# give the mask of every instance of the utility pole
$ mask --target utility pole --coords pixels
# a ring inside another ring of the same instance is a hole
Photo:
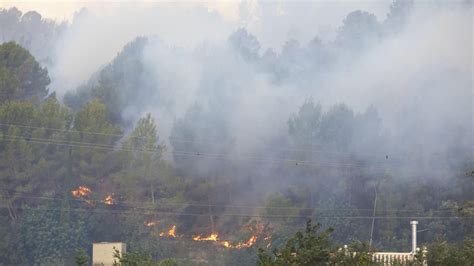
[[[375,188],[375,196],[374,200],[373,215],[371,229],[370,235],[369,248],[373,247],[372,246],[373,235],[375,219],[376,210],[377,198],[377,186],[379,185],[376,185]]]
[[[208,205],[209,217],[211,225],[211,232],[215,232],[214,218],[212,212],[210,197],[208,195]]]

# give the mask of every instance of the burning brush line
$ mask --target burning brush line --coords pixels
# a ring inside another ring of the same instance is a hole
[[[81,198],[88,197],[90,195],[91,191],[91,189],[85,186],[80,186],[76,189],[71,191],[72,195],[76,198]]]
[[[227,240],[221,240],[219,237],[219,233],[215,232],[211,233],[208,235],[194,235],[191,240],[200,242],[205,241],[211,242],[223,247],[228,248],[236,249],[251,248],[256,242],[261,237],[268,248],[271,244],[271,236],[264,233],[265,225],[257,225],[256,229],[250,229],[253,233],[247,241],[243,242],[233,243]],[[177,237],[176,232],[176,225],[172,225],[172,226],[167,232],[163,231],[159,232],[159,237],[168,237],[175,238]],[[155,221],[151,221],[143,223],[148,227],[153,227],[158,223]]]
[[[71,193],[74,198],[83,200],[90,205],[93,205],[95,202],[91,199],[90,198],[92,191],[89,187],[85,186],[79,186],[77,189],[71,190]],[[114,201],[113,194],[108,194],[101,202],[107,205],[113,205],[115,200]]]
[[[226,248],[240,249],[245,248],[249,248],[253,246],[261,236],[267,247],[271,245],[271,236],[265,234],[265,226],[262,224],[258,224],[256,225],[248,225],[244,228],[251,231],[252,235],[244,242],[233,243],[227,240],[221,240],[219,237],[219,233],[213,232],[206,236],[204,235],[194,235],[191,240],[200,242],[205,241],[209,241],[217,244]],[[76,189],[70,191],[74,198],[83,200],[87,203],[91,205],[95,203],[90,197],[92,191],[89,187],[81,185]],[[177,236],[176,225],[172,225],[167,231],[161,231],[157,236],[162,237],[176,238]],[[112,194],[108,194],[101,202],[107,205],[113,205],[115,201]],[[147,227],[153,227],[157,225],[158,221],[145,221],[144,224]]]

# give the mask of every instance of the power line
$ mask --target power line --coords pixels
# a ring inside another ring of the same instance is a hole
[[[175,156],[196,157],[225,160],[236,161],[254,161],[272,163],[288,163],[298,165],[311,165],[322,166],[322,165],[335,167],[342,166],[350,167],[356,169],[366,169],[360,167],[360,165],[344,163],[324,161],[317,161],[303,160],[284,158],[260,157],[238,156],[234,156],[222,154],[215,154],[196,151],[170,151],[159,149],[128,149],[124,147],[117,147],[114,145],[76,141],[60,140],[41,138],[33,138],[25,139],[21,136],[11,135],[3,135],[5,141],[15,141],[20,140],[25,142],[38,144],[53,145],[82,148],[99,149],[111,151],[123,151],[145,153],[152,153],[159,154],[168,153]],[[367,167],[373,169],[385,169],[387,168],[375,167]]]
[[[256,209],[270,209],[293,210],[298,210],[302,211],[306,210],[329,211],[372,211],[372,209],[354,208],[314,208],[300,207],[268,206],[246,205],[224,204],[212,204],[197,202],[169,203],[157,203],[153,204],[134,201],[118,201],[117,205],[118,204],[130,204],[133,208],[146,209],[150,209],[152,210],[157,207],[163,206],[167,207],[174,206],[197,207],[222,207],[233,208]],[[16,196],[16,198],[23,198],[42,199],[62,201],[64,198],[41,196],[33,196],[27,195],[25,196]],[[421,212],[418,210],[390,209],[382,209],[383,211],[396,212]],[[453,210],[431,210],[427,212],[434,212],[439,213],[448,212],[453,213]],[[84,202],[85,200],[81,198],[71,198],[67,201],[73,201]],[[104,199],[98,199],[88,198],[86,199],[95,202],[103,200]],[[150,207],[133,206],[133,204],[148,205]],[[28,194],[25,192],[19,192],[21,193]]]
[[[111,136],[122,138],[127,136],[126,134],[104,133],[100,132],[88,131],[84,131],[69,129],[62,129],[45,127],[25,125],[18,124],[4,123],[0,123],[0,126],[13,126],[23,128],[40,129],[44,129],[53,131],[66,132],[86,134],[92,135]],[[309,149],[299,149],[285,148],[278,149],[276,150],[285,151],[290,151],[314,153],[322,154],[337,154],[347,156],[349,157],[352,153],[348,155],[348,152],[328,151],[324,151]],[[187,143],[210,144],[215,144],[216,140],[215,139],[205,138],[208,141],[183,139],[183,138],[170,137],[169,140],[172,144],[174,142],[181,143]],[[147,137],[137,136],[128,135],[128,138],[147,139]],[[359,152],[354,154],[365,155],[373,155],[370,153],[363,153]],[[319,145],[311,144],[310,147],[324,147],[323,145]]]
[[[60,132],[75,133],[87,134],[91,135],[110,136],[120,137],[121,138],[126,136],[126,134],[106,133],[90,131],[83,131],[71,129],[65,129],[55,128],[36,126],[18,124],[4,123],[0,123],[0,126],[10,126],[22,128],[38,129],[42,129]],[[145,138],[147,137],[135,136],[129,136],[132,138]]]
[[[283,158],[277,159],[269,157],[270,159],[254,157],[248,158],[242,156],[236,157],[230,155],[218,154],[213,154],[191,151],[174,151],[160,150],[134,149],[129,149],[122,147],[114,147],[113,145],[107,146],[106,144],[98,145],[96,143],[78,142],[78,144],[58,141],[59,142],[51,141],[48,139],[34,138],[29,140],[18,137],[8,137],[8,135],[3,135],[6,136],[3,140],[8,141],[14,141],[21,140],[29,143],[70,147],[84,148],[114,151],[122,151],[138,153],[167,154],[178,157],[191,157],[233,162],[231,161],[245,161],[260,162],[272,164],[279,164],[284,163],[297,166],[308,166],[332,168],[339,168],[346,167],[351,169],[366,170],[378,170],[397,169],[392,167],[378,167],[370,166],[364,167],[360,165],[326,161],[315,161],[292,159]],[[414,176],[418,174],[412,173],[410,174]]]
[[[389,216],[335,216],[337,215],[326,216],[300,215],[293,215],[249,214],[221,213],[213,213],[212,216],[225,217],[237,217],[260,218],[280,218],[284,219],[286,218],[297,219],[306,218],[329,219],[365,219],[363,220],[372,219],[390,219],[394,220],[399,219],[437,220],[450,219],[474,219],[474,216],[465,216],[461,217],[457,216],[397,216],[395,215]],[[93,209],[67,208],[68,209],[60,208],[31,207],[22,206],[14,208],[21,209],[36,209],[48,211],[85,212],[106,213],[119,213],[129,214],[142,213],[148,215],[178,216],[190,216],[207,217],[211,214],[207,213],[175,212],[169,211],[147,211],[134,209],[130,210],[104,209]],[[7,207],[5,204],[0,207]]]

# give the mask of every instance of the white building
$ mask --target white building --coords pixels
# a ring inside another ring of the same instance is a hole
[[[121,255],[126,252],[126,244],[121,242],[103,242],[99,243],[93,243],[92,258],[92,266],[112,266],[115,260],[118,263],[117,258],[114,258],[115,249],[119,251]]]

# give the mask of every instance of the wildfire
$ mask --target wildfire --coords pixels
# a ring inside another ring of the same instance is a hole
[[[235,249],[247,248],[252,247],[250,246],[254,245],[257,240],[257,236],[256,235],[252,235],[249,239],[248,241],[241,243],[239,243],[233,247],[237,248]]]
[[[75,190],[72,190],[71,192],[73,196],[73,197],[77,198],[81,198],[88,197],[90,195],[91,191],[91,189],[85,186],[79,186],[79,188]]]
[[[81,199],[82,199],[87,203],[91,205],[93,204],[93,201],[89,199],[89,196],[91,192],[91,189],[85,186],[80,186],[76,189],[71,191],[72,194],[74,198]]]
[[[107,205],[113,205],[114,201],[113,196],[112,198],[112,194],[110,194],[106,196],[102,202]]]
[[[165,235],[169,237],[175,238],[176,236],[176,225],[174,225],[166,232],[163,231],[159,233],[160,238],[161,237],[164,237]],[[154,223],[153,225],[155,225]]]
[[[200,235],[195,236],[194,235],[193,240],[198,241],[217,241],[218,239],[218,233],[211,233],[209,236],[205,237],[204,237]]]
[[[232,244],[228,241],[222,241],[222,245],[227,248],[232,248]]]
[[[149,222],[144,222],[145,226],[150,227],[151,227],[155,226],[157,222],[155,221],[147,221]]]
[[[246,228],[252,232],[252,234],[249,239],[245,242],[240,242],[236,244],[233,245],[226,241],[224,241],[228,243],[222,243],[224,247],[237,249],[248,248],[252,247],[257,241],[259,238],[263,238],[263,242],[265,243],[267,247],[271,247],[271,235],[268,234],[268,228],[263,224],[252,224],[254,225],[249,225],[244,228]]]
[[[267,246],[267,248],[271,246],[271,235],[268,234],[268,229],[265,225],[259,224],[255,224],[253,225],[249,225],[244,228],[252,232],[252,234],[247,241],[243,242],[232,242],[228,240],[220,240],[218,232],[213,232],[208,235],[194,235],[192,238],[193,241],[209,241],[228,249],[241,249],[248,248],[252,247],[256,243],[258,239],[262,239],[263,243]],[[177,238],[176,225],[172,225],[167,231],[162,231],[158,234],[160,238],[161,237],[168,237]],[[154,226],[158,223],[155,221],[144,221],[145,226],[150,227]]]
[[[218,243],[218,244],[223,246],[226,248],[233,248],[237,249],[248,248],[255,244],[257,240],[257,235],[252,235],[247,242],[240,242],[236,244],[232,244],[232,243],[226,240],[219,240],[219,236],[218,233],[212,233],[208,236],[206,236],[198,235],[193,237],[194,242],[195,241],[212,241]]]
[[[168,236],[173,237],[173,238],[176,237],[176,225],[173,225],[172,228],[170,228],[168,232]]]

